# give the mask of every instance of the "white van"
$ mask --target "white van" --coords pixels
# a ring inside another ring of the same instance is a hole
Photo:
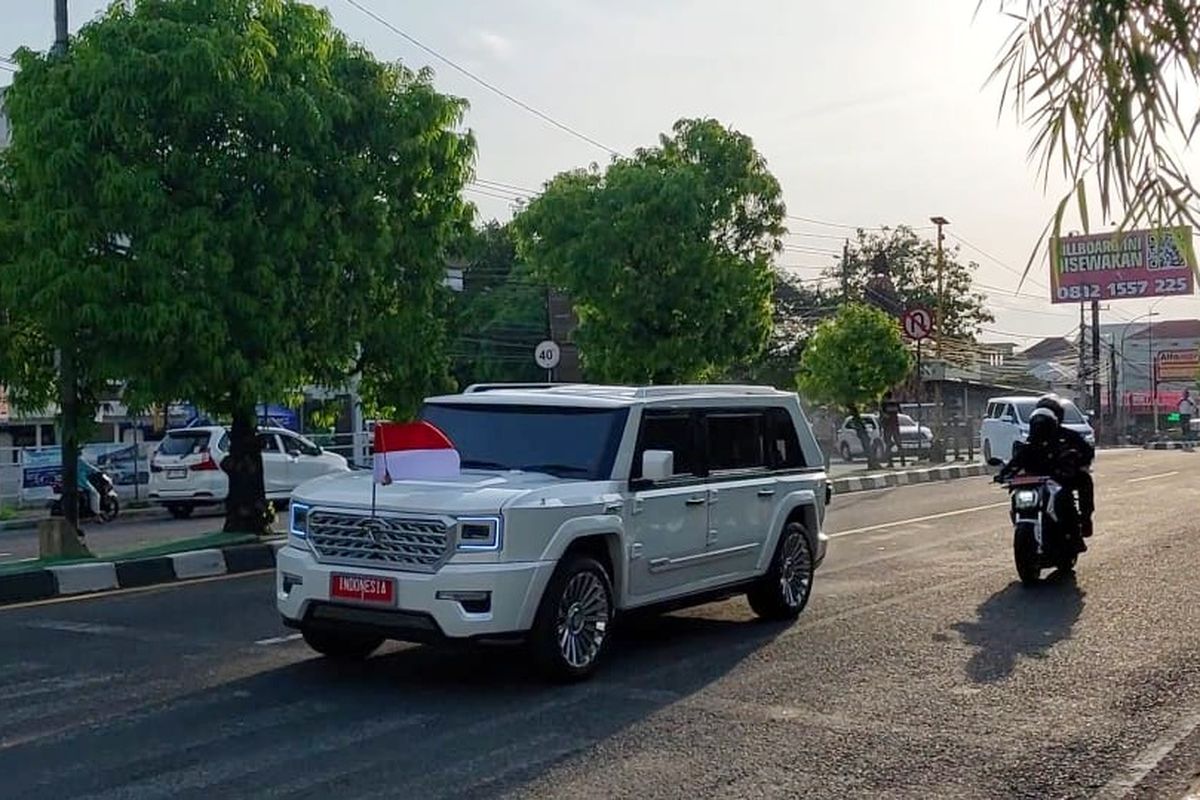
[[[1036,396],[991,397],[988,401],[986,415],[981,424],[981,449],[985,461],[993,457],[1006,461],[1011,459],[1014,442],[1026,440],[1029,432],[1029,418],[1040,398]],[[1089,444],[1095,445],[1094,431],[1087,419],[1073,403],[1063,400],[1064,414],[1064,427],[1074,430],[1082,434]]]

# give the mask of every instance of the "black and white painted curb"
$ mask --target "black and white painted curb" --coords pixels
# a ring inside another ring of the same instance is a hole
[[[837,478],[832,481],[834,495],[889,488],[986,475],[991,474],[989,467],[982,463],[969,463],[971,464],[943,466],[926,469],[902,471],[861,476]]]
[[[1160,441],[1158,442],[1149,442],[1144,445],[1144,449],[1149,450],[1171,450],[1194,451],[1197,442],[1169,441]]]
[[[200,578],[264,570],[274,568],[276,551],[284,544],[281,538],[261,542],[122,561],[93,561],[0,575],[0,605],[38,601],[72,595],[142,587]]]

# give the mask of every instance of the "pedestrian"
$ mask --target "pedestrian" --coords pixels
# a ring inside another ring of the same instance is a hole
[[[1184,390],[1183,395],[1178,407],[1182,437],[1185,440],[1191,440],[1191,421],[1197,412],[1197,406],[1190,396],[1190,390]]]
[[[894,399],[891,391],[886,391],[880,404],[880,418],[882,438],[890,467],[893,462],[893,447],[900,451],[902,466],[904,463],[904,455],[901,441],[899,420],[900,408],[900,403]]]

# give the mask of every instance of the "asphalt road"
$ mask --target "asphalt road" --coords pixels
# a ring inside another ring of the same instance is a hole
[[[186,520],[175,520],[169,517],[119,517],[111,523],[99,524],[85,520],[83,524],[88,545],[95,554],[102,556],[202,535],[221,530],[224,520],[222,508],[197,510],[195,516]],[[38,557],[38,538],[35,530],[0,531],[0,564]]]
[[[0,795],[25,798],[283,797],[362,798],[515,797],[822,797],[843,798],[1178,797],[1200,766],[1200,528],[1196,454],[1131,452],[1104,454],[1098,465],[1098,531],[1076,577],[1029,590],[1015,584],[1002,491],[979,478],[836,498],[829,529],[835,538],[809,610],[791,628],[757,623],[741,599],[625,626],[603,672],[589,684],[563,688],[540,685],[514,647],[450,651],[395,645],[361,666],[341,667],[315,658],[277,623],[268,575],[255,575],[0,611]]]

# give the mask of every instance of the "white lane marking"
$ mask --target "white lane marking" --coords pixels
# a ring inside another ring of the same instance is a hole
[[[301,633],[293,633],[285,635],[261,639],[255,642],[256,645],[260,645],[267,646],[283,644],[303,638]]]
[[[13,554],[14,553],[8,552],[0,552],[0,558],[12,556]]]
[[[1178,470],[1135,478],[1127,479],[1126,483],[1135,483],[1169,477],[1179,474]]]
[[[951,517],[1009,506],[1009,502],[1005,501],[924,516],[890,522],[829,534],[830,539],[843,537],[914,524],[943,519]]]
[[[1131,795],[1141,782],[1164,761],[1178,745],[1200,727],[1200,712],[1195,712],[1180,720],[1167,730],[1166,734],[1141,752],[1128,768],[1120,773],[1107,783],[1095,796],[1095,800],[1120,800]]]

